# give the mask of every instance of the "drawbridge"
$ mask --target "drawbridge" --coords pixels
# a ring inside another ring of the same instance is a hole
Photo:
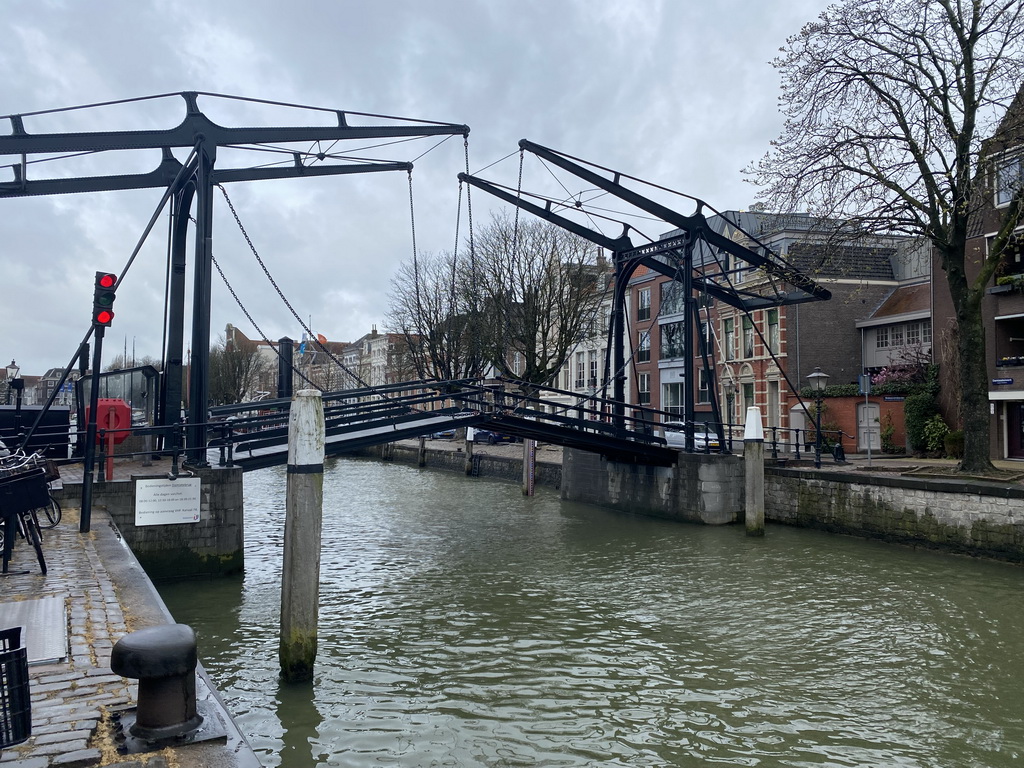
[[[622,419],[610,419],[615,403],[598,397],[585,399],[553,388],[527,385],[519,393],[474,378],[450,382],[413,382],[323,394],[325,425],[325,452],[328,456],[355,452],[376,445],[428,435],[452,428],[476,427],[535,441],[599,453],[613,461],[671,467],[676,461],[679,451],[667,447],[664,438],[656,435],[656,426],[665,415],[650,409],[633,409],[633,414]],[[246,471],[287,463],[289,398],[221,406],[212,409],[210,450],[219,454],[214,463],[239,465]]]

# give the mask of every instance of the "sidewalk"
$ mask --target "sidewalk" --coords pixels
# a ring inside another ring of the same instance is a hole
[[[198,699],[214,709],[228,737],[137,755],[119,755],[109,714],[134,707],[137,685],[110,672],[110,656],[114,643],[128,632],[173,621],[147,575],[121,540],[103,509],[93,509],[90,533],[80,534],[78,509],[65,509],[61,523],[54,529],[43,531],[43,546],[48,572],[42,575],[33,549],[21,539],[15,545],[9,575],[0,577],[0,628],[26,623],[21,643],[29,648],[32,736],[25,742],[3,750],[0,759],[1,768],[35,768],[103,765],[160,768],[225,768],[259,766],[258,761],[233,724],[201,670],[197,684]],[[40,647],[45,647],[42,663],[32,663]],[[47,606],[41,618],[33,608]]]

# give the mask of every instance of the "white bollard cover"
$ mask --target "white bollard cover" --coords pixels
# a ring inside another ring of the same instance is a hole
[[[760,410],[755,406],[751,406],[747,408],[744,435],[744,441],[764,441],[764,434]]]

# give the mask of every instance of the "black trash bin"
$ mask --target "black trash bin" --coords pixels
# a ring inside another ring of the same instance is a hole
[[[31,709],[27,655],[26,648],[21,646],[21,627],[0,630],[0,750],[26,741],[31,735]]]

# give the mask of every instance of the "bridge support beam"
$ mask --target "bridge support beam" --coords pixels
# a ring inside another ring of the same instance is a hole
[[[292,401],[289,422],[286,511],[281,601],[281,623],[279,653],[282,680],[295,682],[312,680],[317,647],[323,493],[323,465],[325,453],[325,423],[321,396],[318,390],[300,390]]]

